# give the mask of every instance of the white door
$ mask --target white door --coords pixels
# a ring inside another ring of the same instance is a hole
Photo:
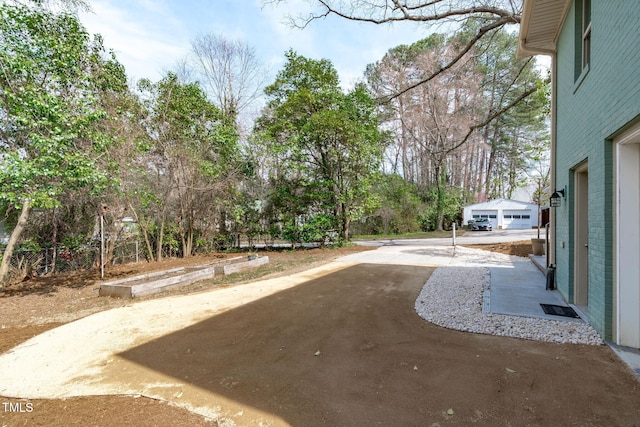
[[[617,234],[617,275],[616,298],[616,342],[621,345],[640,348],[640,125],[635,127],[636,134],[630,138],[625,138],[628,133],[616,141],[617,155]],[[630,133],[633,135],[634,127]]]
[[[589,284],[589,214],[589,196],[588,173],[588,164],[585,163],[575,170],[574,201],[574,294],[573,303],[581,308],[583,312],[588,314]]]

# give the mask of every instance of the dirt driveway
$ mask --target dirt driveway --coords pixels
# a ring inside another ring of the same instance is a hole
[[[108,360],[96,360],[99,375],[84,379],[84,384],[130,391],[142,389],[180,405],[207,408],[220,414],[218,425],[362,426],[367,425],[405,426],[454,425],[590,425],[613,426],[640,425],[640,383],[606,346],[561,345],[457,332],[433,326],[418,317],[413,308],[416,297],[433,270],[429,267],[367,264],[357,264],[330,268],[305,282],[242,305],[209,316],[183,328],[123,350]],[[166,322],[172,322],[171,313],[166,312]]]
[[[400,426],[444,424],[519,425],[626,425],[640,420],[638,383],[606,347],[562,346],[457,332],[435,327],[421,320],[412,310],[417,294],[433,269],[424,267],[361,264],[344,269],[204,321],[121,354],[123,358],[174,378],[189,378],[189,383],[236,403],[226,412],[238,425],[283,424],[298,426],[358,426],[369,425]]]

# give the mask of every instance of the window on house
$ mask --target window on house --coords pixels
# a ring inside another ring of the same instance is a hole
[[[577,0],[576,5],[576,13],[575,17],[576,29],[576,47],[575,75],[576,80],[590,64],[591,29],[591,0]]]
[[[591,0],[582,0],[583,7],[582,14],[582,69],[585,69],[589,65],[590,61],[591,30]]]

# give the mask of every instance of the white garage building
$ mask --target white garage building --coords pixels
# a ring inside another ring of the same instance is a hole
[[[504,199],[496,199],[491,201],[467,206],[463,208],[464,225],[468,224],[469,221],[480,218],[488,218],[492,223],[493,229],[524,229],[537,228],[538,224],[538,205],[519,201]]]

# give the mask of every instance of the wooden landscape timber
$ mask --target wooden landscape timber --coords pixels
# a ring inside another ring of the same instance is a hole
[[[245,257],[236,257],[209,264],[187,268],[183,267],[131,277],[102,284],[99,289],[99,295],[123,298],[133,298],[157,293],[213,277],[217,275],[227,275],[258,267],[269,262],[269,256],[263,256],[252,259]]]

